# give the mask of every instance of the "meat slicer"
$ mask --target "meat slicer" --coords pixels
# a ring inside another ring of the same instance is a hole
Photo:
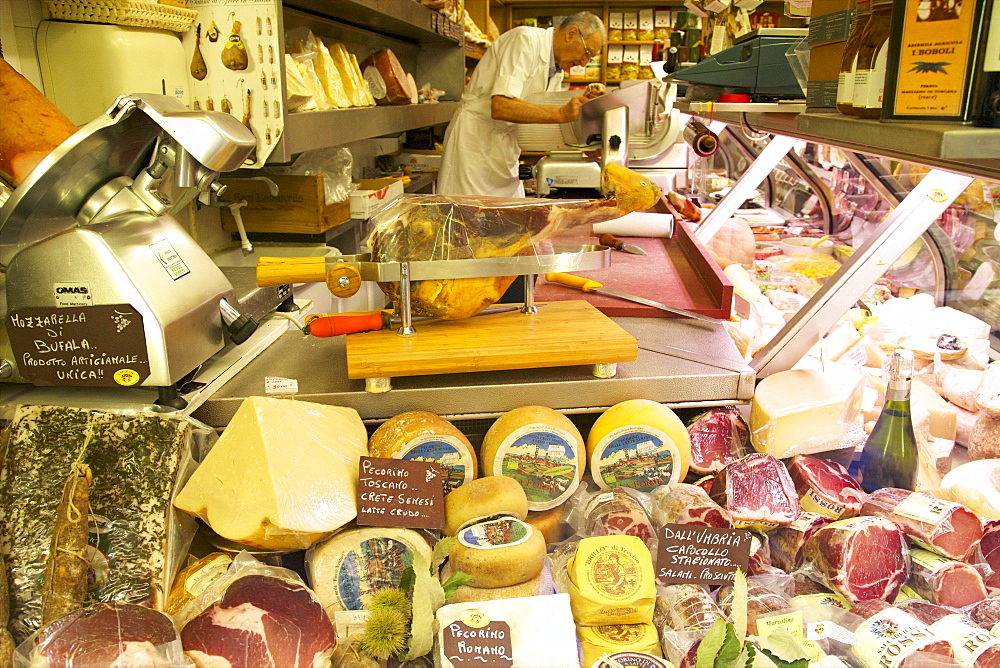
[[[676,97],[676,86],[656,79],[637,82],[586,102],[581,106],[578,120],[569,124],[538,126],[518,125],[518,141],[522,151],[549,151],[550,155],[540,159],[531,171],[525,170],[521,178],[536,178],[536,195],[542,197],[549,196],[553,190],[600,189],[600,177],[603,167],[610,163],[616,163],[647,175],[663,189],[672,189],[674,171],[686,168],[687,150],[681,137],[683,126],[679,112],[672,107]],[[565,104],[567,93],[542,93],[529,97],[527,101],[538,104]],[[662,182],[658,176],[666,178],[667,182]],[[596,151],[599,157],[590,157]]]
[[[181,408],[185,403],[177,396],[176,383],[221,349],[228,340],[240,344],[255,330],[256,322],[239,314],[232,284],[173,216],[196,197],[211,198],[225,189],[217,180],[219,173],[238,169],[257,144],[253,134],[229,113],[189,110],[178,100],[163,95],[140,94],[120,97],[106,114],[87,124],[45,158],[11,194],[0,210],[0,268],[3,272],[0,305],[5,326],[0,331],[0,377],[7,381],[49,385],[112,387],[146,386],[159,388],[158,406]]]

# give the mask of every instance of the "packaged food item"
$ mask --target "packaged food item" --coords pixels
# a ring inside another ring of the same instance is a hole
[[[186,604],[198,596],[216,579],[226,573],[233,560],[230,554],[223,552],[213,552],[198,560],[181,570],[177,575],[168,596],[164,612],[171,615],[177,612]]]
[[[658,487],[650,493],[652,516],[658,526],[669,524],[688,524],[724,528],[732,527],[732,516],[727,510],[711,499],[708,493],[701,487],[684,483],[673,483]]]
[[[386,48],[375,51],[367,57],[361,65],[361,71],[369,92],[377,105],[402,105],[409,104],[416,96],[416,88],[411,82],[401,64],[391,49]]]
[[[625,45],[623,48],[623,53],[621,69],[621,80],[632,79],[637,79],[639,74],[639,49],[638,45]]]
[[[622,78],[621,72],[624,47],[620,45],[613,44],[608,46],[607,56],[606,77],[609,82],[616,82]]]
[[[651,65],[652,61],[653,45],[649,44],[644,44],[639,46],[639,64],[638,79],[643,80],[653,79],[654,75]]]
[[[161,609],[195,531],[194,519],[173,509],[170,503],[193,469],[195,456],[214,439],[214,431],[193,420],[150,412],[111,412],[59,406],[20,405],[15,409],[0,482],[0,533],[12,584],[9,628],[19,642],[39,628],[45,557],[51,546],[56,516],[69,470],[77,461],[88,465],[93,473],[88,495],[93,525],[88,553],[99,567],[100,578],[90,589],[88,596],[105,603],[140,603]]]
[[[791,522],[799,516],[801,509],[794,486],[785,466],[776,458],[765,453],[753,453],[729,464],[716,474],[716,478],[712,485],[711,498],[729,511],[732,517],[734,527],[758,529],[765,531]]]
[[[655,10],[654,21],[654,39],[660,41],[669,42],[671,38],[671,34],[673,30],[673,19],[671,10],[664,9]]]
[[[787,461],[787,468],[800,498],[800,503],[804,511],[814,512],[835,520],[857,515],[860,510],[865,494],[857,482],[840,463],[808,455],[796,455]]]
[[[619,12],[610,12],[609,14],[608,33],[607,38],[609,42],[617,42],[623,40],[623,13]]]
[[[623,24],[622,41],[638,41],[638,12],[623,12]]]
[[[638,22],[636,34],[638,41],[652,41],[655,37],[654,13],[652,9],[644,9],[639,11],[638,16]]]
[[[752,452],[749,427],[737,408],[732,406],[723,406],[709,409],[689,418],[686,424],[691,443],[691,460],[690,469],[699,473],[715,473],[728,464]]]
[[[583,521],[577,532],[584,536],[627,535],[638,537],[651,549],[654,543],[655,533],[647,511],[635,491],[621,486],[594,494],[585,505],[582,513]]]
[[[979,602],[986,598],[987,591],[979,571],[970,564],[946,558],[932,552],[918,548],[910,548],[911,573],[907,583],[917,594],[931,603],[954,608],[962,608]]]
[[[360,458],[367,455],[367,431],[355,409],[274,398],[251,397],[244,400],[216,444],[175,499],[175,507],[202,519],[218,534],[226,539],[257,547],[274,550],[307,548],[326,534],[347,524],[357,515],[356,490]]]
[[[925,624],[937,635],[950,641],[956,660],[962,665],[984,667],[1000,663],[1000,640],[980,627],[968,616],[950,608],[939,605],[917,601],[906,601],[896,606],[907,612]]]
[[[546,544],[543,536],[526,523],[511,517],[503,517],[464,527],[458,534],[449,556],[449,562],[453,570],[463,572],[473,577],[467,584],[479,588],[493,588],[514,586],[531,580],[541,573],[545,562]]]
[[[771,562],[776,566],[786,572],[791,573],[798,569],[801,564],[803,555],[802,551],[805,544],[812,535],[823,526],[830,524],[833,520],[817,513],[804,511],[794,520],[788,524],[769,531],[767,537]]]
[[[583,666],[590,666],[600,661],[601,657],[607,654],[622,651],[636,651],[662,657],[658,633],[652,622],[642,624],[619,624],[595,626],[578,626],[577,631],[583,655]]]
[[[651,552],[637,536],[608,536],[584,538],[567,562],[568,584],[574,618],[577,624],[585,626],[598,626],[608,624],[636,624],[652,622],[656,591]]]
[[[565,502],[577,489],[585,467],[585,445],[579,431],[570,419],[551,408],[544,406],[524,406],[505,413],[487,431],[482,446],[484,474],[514,478],[522,487],[528,499],[529,510],[538,511],[547,510]]]
[[[983,529],[981,521],[971,510],[960,504],[939,499],[923,493],[894,488],[886,488],[874,491],[862,505],[861,514],[883,517],[893,522],[921,547],[952,559],[966,562],[983,537]]]
[[[759,583],[752,580],[748,581],[747,598],[747,620],[746,634],[751,635],[760,635],[760,628],[757,623],[758,619],[791,610],[791,604],[784,597]],[[727,585],[721,588],[718,593],[718,601],[719,609],[728,617],[732,618],[733,596],[733,588]]]
[[[474,479],[477,471],[477,463],[475,451],[466,436],[448,421],[432,413],[424,411],[407,411],[391,418],[378,427],[369,440],[368,447],[371,456],[433,462],[445,467],[446,471],[443,481],[445,494]]]
[[[948,640],[937,635],[928,626],[908,612],[892,606],[882,600],[872,599],[856,604],[852,611],[866,619],[855,630],[855,643],[851,648],[852,657],[865,666],[894,665],[930,665],[933,660],[949,665],[954,657],[954,652]]]

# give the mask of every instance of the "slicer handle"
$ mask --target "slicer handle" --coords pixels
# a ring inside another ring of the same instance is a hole
[[[274,257],[260,257],[256,269],[256,280],[259,287],[273,286],[294,283],[325,282],[327,278],[326,261],[324,257],[308,257],[296,258]]]
[[[330,337],[345,334],[378,330],[386,326],[386,319],[380,310],[372,313],[350,314],[338,314],[323,316],[310,320],[306,327],[310,335],[320,337]]]
[[[603,286],[600,282],[590,279],[570,274],[562,273],[548,273],[544,275],[547,281],[578,288],[585,292],[591,292]]]

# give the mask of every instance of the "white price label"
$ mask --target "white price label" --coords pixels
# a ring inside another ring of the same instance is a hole
[[[831,622],[823,621],[825,622],[812,622],[806,623],[806,639],[816,641],[829,638],[845,645],[853,645],[855,642],[855,634],[841,626]]]
[[[265,378],[265,394],[294,394],[298,392],[298,384],[297,380],[280,377],[269,376]]]

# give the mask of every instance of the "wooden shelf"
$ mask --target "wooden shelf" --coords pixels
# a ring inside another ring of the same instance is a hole
[[[608,40],[607,45],[644,45],[665,44],[669,44],[669,39],[659,39],[657,40],[640,40],[618,41],[614,41]]]
[[[465,57],[470,59],[479,60],[483,57],[488,47],[484,47],[480,45],[466,42],[464,46],[465,53]]]

